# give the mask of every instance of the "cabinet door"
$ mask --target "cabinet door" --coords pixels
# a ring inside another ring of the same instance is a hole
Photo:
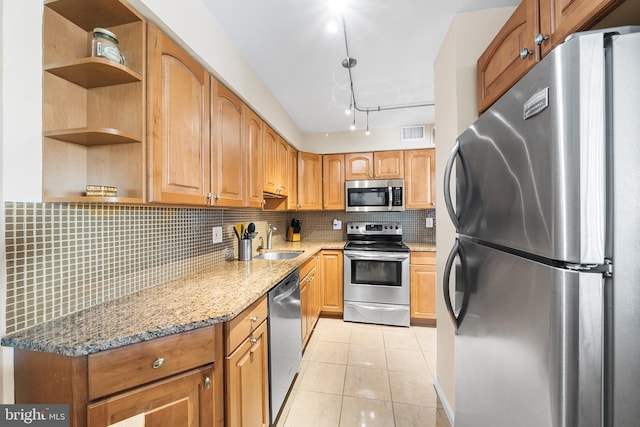
[[[263,208],[263,181],[264,177],[263,164],[264,166],[262,137],[263,133],[263,121],[249,108],[243,103],[243,147],[245,171],[244,179],[246,184],[245,191],[244,206],[259,208]]]
[[[296,210],[298,207],[297,182],[297,150],[289,145],[288,156],[289,154],[289,166],[288,173],[289,171],[288,186],[288,194],[286,202],[286,210]]]
[[[550,37],[541,44],[542,56],[546,55],[549,51],[564,41],[567,36],[575,32],[587,29],[589,25],[601,17],[613,7],[623,2],[618,0],[540,0],[540,34]]]
[[[298,205],[301,210],[322,210],[322,155],[303,152],[298,152]]]
[[[89,427],[106,427],[122,421],[127,420],[134,425],[148,426],[195,427],[205,427],[213,426],[214,422],[213,406],[214,408],[213,365],[153,383],[143,387],[119,394],[88,406],[87,418]]]
[[[419,150],[408,150],[404,152],[405,182],[405,207],[408,209],[431,209],[435,208],[435,149],[421,149]]]
[[[209,114],[209,75],[201,66],[166,35],[149,22],[148,27],[147,71],[148,151],[151,168],[148,178],[150,202],[207,205],[207,195],[210,191]]]
[[[289,145],[282,137],[278,136],[277,145],[277,152],[276,173],[278,177],[279,189],[278,194],[282,196],[287,196],[289,191],[288,185],[290,176],[289,175]]]
[[[345,158],[344,154],[333,154],[331,155],[323,155],[323,180],[322,184],[323,192],[323,208],[326,210],[345,210]]]
[[[243,207],[245,175],[243,170],[248,159],[242,145],[242,121],[243,103],[227,88],[212,78],[211,115],[211,145],[212,157],[211,184],[213,196],[212,205],[216,206]]]
[[[343,311],[343,255],[341,250],[323,250],[320,255],[321,267],[320,271],[321,279],[322,312],[342,315]]]
[[[533,66],[539,58],[538,50],[535,46],[534,40],[538,25],[538,0],[523,0],[490,44],[477,61],[478,97],[478,111],[483,112],[489,107]],[[521,54],[524,49],[532,53],[522,58]]]
[[[404,160],[403,151],[399,150],[395,151],[374,152],[374,175],[375,179],[400,179],[404,178]]]
[[[373,152],[367,152],[365,153],[351,153],[345,154],[345,180],[364,180],[373,179]]]
[[[279,181],[280,176],[276,168],[277,164],[278,142],[278,137],[271,127],[264,123],[263,130],[263,144],[264,166],[264,192],[276,194],[279,187],[280,186]]]
[[[436,288],[437,284],[436,277],[436,266],[432,265],[412,265],[410,268],[410,317],[413,319],[436,319]]]
[[[226,360],[227,395],[226,397],[227,427],[269,427],[268,360],[267,321],[264,321]]]
[[[310,312],[310,306],[311,304],[309,291],[310,289],[309,283],[307,282],[308,276],[306,276],[301,280],[300,295],[301,321],[301,325],[302,345],[304,349],[309,339],[310,331],[308,328]]]

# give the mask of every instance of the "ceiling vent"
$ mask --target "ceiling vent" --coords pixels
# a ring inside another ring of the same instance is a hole
[[[415,126],[407,126],[401,128],[401,142],[413,142],[424,141],[426,138],[426,125],[417,125]]]

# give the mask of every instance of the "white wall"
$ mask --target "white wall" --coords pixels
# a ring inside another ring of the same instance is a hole
[[[358,152],[382,150],[403,149],[412,149],[430,147],[434,146],[432,125],[427,125],[426,132],[426,137],[424,141],[400,142],[401,128],[371,129],[370,135],[365,135],[364,130],[360,129],[353,131],[313,134],[305,134],[303,138],[303,151],[322,154],[352,152]]]
[[[477,118],[477,98],[476,65],[477,59],[513,11],[513,6],[457,15],[453,20],[435,61],[435,107],[436,144],[438,152],[436,159],[436,189],[437,195],[436,204],[439,214],[436,243],[437,257],[437,277],[441,280],[446,259],[455,239],[455,231],[447,216],[443,196],[443,175],[448,156],[454,146],[457,136]],[[455,330],[446,309],[440,286],[438,286],[437,299],[438,332],[437,337],[437,366],[435,384],[448,416],[452,421],[455,405],[455,380],[454,373]]]
[[[41,174],[42,166],[42,76],[41,72],[42,56],[42,20],[43,2],[39,0],[3,0],[0,4],[0,163],[0,201],[40,201],[42,192]],[[13,403],[13,388],[12,349],[2,348],[0,352],[0,403]],[[6,257],[4,235],[4,208],[0,214],[0,336],[6,332]]]

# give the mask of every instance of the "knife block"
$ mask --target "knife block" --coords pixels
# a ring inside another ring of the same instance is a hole
[[[287,239],[289,241],[300,241],[300,233],[295,233],[293,227],[289,226],[288,228]]]

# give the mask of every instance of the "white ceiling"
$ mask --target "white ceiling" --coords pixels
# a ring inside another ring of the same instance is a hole
[[[340,63],[346,56],[343,28],[340,23],[338,33],[330,34],[326,29],[326,24],[336,16],[330,4],[337,0],[203,0],[245,58],[304,133],[334,132],[348,130],[352,119],[343,112],[349,105],[350,97],[348,72]],[[357,59],[358,63],[352,70],[354,89],[357,104],[361,109],[385,106],[434,102],[433,63],[454,14],[490,8],[517,5],[519,0],[343,0],[345,4],[344,17],[350,56]],[[435,114],[433,106],[389,111],[373,112],[369,114],[369,128],[380,128],[433,123]],[[366,128],[366,113],[356,113],[356,124],[359,129]]]

